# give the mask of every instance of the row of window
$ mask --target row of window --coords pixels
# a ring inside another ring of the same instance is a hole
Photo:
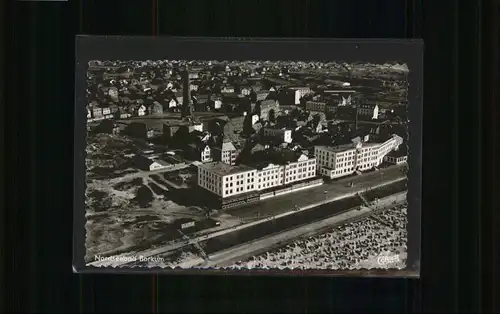
[[[226,195],[234,194],[238,193],[243,192],[245,191],[245,188],[243,187],[236,187],[234,192],[233,194],[233,189],[226,190]],[[249,191],[253,190],[254,189],[254,185],[252,184],[247,186],[246,191]]]
[[[300,174],[296,176],[287,177],[285,181],[285,183],[290,183],[295,181],[312,177],[314,177],[314,172],[310,172],[306,174]]]
[[[225,181],[233,181],[235,179],[240,179],[245,178],[245,176],[249,177],[253,177],[255,174],[255,172],[247,172],[243,174],[231,175],[233,176],[227,176],[225,177]]]

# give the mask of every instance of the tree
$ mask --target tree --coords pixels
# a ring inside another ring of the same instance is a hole
[[[261,113],[261,102],[260,101],[256,102],[256,104],[254,110],[255,114],[259,115],[260,117]]]
[[[274,109],[270,109],[268,113],[268,121],[272,123],[276,123],[276,114]]]
[[[315,126],[316,125],[321,121],[321,116],[319,114],[315,114],[314,116],[313,114],[312,121]]]
[[[153,200],[154,199],[152,191],[148,187],[143,185],[138,189],[136,193],[136,197],[133,199],[142,207],[148,207]]]
[[[244,120],[243,125],[243,134],[247,136],[251,136],[254,132],[253,126],[252,123],[252,116],[251,114],[247,114]]]
[[[249,97],[250,97],[250,101],[255,103],[256,101],[257,103],[257,94],[253,89],[252,87]]]

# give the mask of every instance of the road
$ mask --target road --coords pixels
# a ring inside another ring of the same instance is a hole
[[[330,216],[335,215],[345,210],[362,205],[362,201],[359,197],[355,196],[341,199],[325,205],[309,209],[304,208],[302,211],[288,213],[288,215],[277,219],[265,219],[214,232],[209,234],[192,237],[190,240],[168,244],[154,249],[150,249],[142,252],[130,252],[119,256],[135,256],[140,255],[145,257],[149,257],[165,253],[179,249],[186,246],[201,242],[205,253],[210,254],[255,239],[268,235],[272,232],[279,232],[307,222],[311,222],[323,219]],[[395,183],[384,186],[380,192],[387,191],[387,195],[399,192],[406,189],[406,183],[400,180]],[[96,261],[88,264],[97,267],[108,266],[119,266],[127,264],[129,262],[105,261]]]
[[[374,121],[358,120],[358,124],[364,124],[383,125],[399,125],[402,123],[398,121],[392,121],[388,120],[382,121]],[[352,120],[335,119],[336,122],[347,123],[353,123],[356,121]]]
[[[355,202],[350,201],[350,207],[345,207],[342,202],[335,202],[335,210],[318,211],[311,208],[326,202],[341,198],[348,194],[353,194],[406,177],[402,171],[404,165],[398,165],[374,171],[324,184],[320,186],[272,198],[248,206],[227,210],[228,214],[238,217],[247,222],[234,228],[226,229],[209,234],[196,237],[189,241],[165,245],[155,249],[141,252],[144,257],[153,256],[175,250],[193,243],[222,236],[228,233],[235,233],[241,229],[250,229],[243,234],[238,235],[237,240],[230,240],[231,245],[241,244],[245,238],[254,239],[260,235],[266,235],[271,230],[283,230],[278,227],[282,224],[285,226],[302,221],[309,221],[318,215],[322,218],[359,205],[361,201],[358,197]],[[284,217],[277,219],[278,226],[267,225],[262,221],[268,217],[283,215],[291,210],[295,205],[312,213],[305,215],[301,212],[293,213],[294,219]],[[92,263],[93,266],[107,266],[111,262],[106,261]],[[221,238],[223,244],[227,242],[225,238]],[[131,253],[123,255],[136,255],[133,251]],[[354,187],[349,186],[352,181]],[[248,220],[254,220],[249,224]],[[386,194],[397,193],[397,191]]]
[[[276,215],[288,211],[295,205],[299,207],[305,206],[316,203],[320,203],[326,200],[340,197],[346,194],[360,192],[377,185],[392,181],[396,179],[406,177],[402,170],[407,165],[396,165],[390,167],[347,178],[344,178],[315,187],[279,196],[242,207],[225,210],[228,214],[239,217],[244,219],[260,217],[261,218]],[[352,181],[354,183],[354,187],[349,186]]]
[[[248,242],[267,236],[273,233],[280,233],[286,230],[325,219],[339,214],[347,210],[363,205],[362,199],[357,196],[353,196],[340,199],[336,201],[319,206],[277,219],[273,219],[236,231],[212,238],[202,242],[202,246],[208,255]],[[402,192],[407,189],[405,179],[391,184],[381,188],[381,191],[386,191],[386,196]]]
[[[141,170],[137,172],[125,175],[111,179],[109,179],[110,182],[115,183],[129,181],[135,178],[139,178],[149,177],[150,175],[166,173],[166,172],[170,172],[178,170],[185,169],[191,166],[191,164],[185,164],[180,166],[176,166],[169,168],[161,169],[149,171],[143,171]],[[98,180],[100,179],[95,179]]]
[[[337,225],[344,224],[354,220],[358,220],[371,215],[377,212],[384,211],[399,205],[405,201],[405,197],[399,195],[395,197],[396,203],[390,204],[381,208],[369,208],[364,206],[359,210],[348,210],[344,212],[317,222],[300,226],[296,228],[266,237],[224,250],[210,256],[210,259],[200,265],[201,268],[212,267],[216,266],[220,267],[229,266],[240,260],[244,260],[252,256],[268,251],[273,248],[281,247],[293,241],[298,238],[304,237],[308,237],[323,233],[328,230]]]

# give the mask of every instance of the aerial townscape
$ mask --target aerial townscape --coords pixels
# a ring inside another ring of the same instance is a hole
[[[331,62],[281,61],[208,61],[161,60],[157,61],[93,61],[88,64],[86,98],[87,131],[86,166],[86,264],[95,267],[282,269],[341,269],[402,268],[406,266],[407,243],[408,101],[408,66],[396,62],[383,64]]]

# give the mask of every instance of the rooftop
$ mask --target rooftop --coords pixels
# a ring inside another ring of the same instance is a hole
[[[400,157],[407,156],[407,147],[405,145],[401,145],[397,150],[394,150],[388,153],[388,156],[396,157]]]
[[[222,150],[236,150],[236,149],[232,142],[223,142],[222,145]]]
[[[205,163],[198,166],[199,167],[216,174],[222,176],[230,175],[238,173],[250,171],[255,170],[255,169],[248,166],[242,165],[233,166],[222,162],[212,162],[210,163]]]
[[[354,144],[344,144],[346,145],[332,146],[327,146],[321,145],[323,146],[317,146],[318,148],[332,152],[337,153],[353,149],[355,149],[356,145]]]

